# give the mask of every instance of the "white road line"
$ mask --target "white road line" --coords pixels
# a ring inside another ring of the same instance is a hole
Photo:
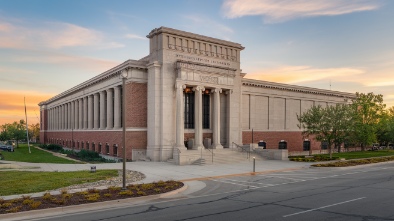
[[[236,182],[247,183],[251,183],[260,185],[273,186],[273,184],[261,183],[246,181],[235,180],[229,179],[224,179],[226,180]]]
[[[282,217],[287,217],[296,215],[305,213],[321,209],[330,207],[338,205],[347,203],[359,200],[366,198],[367,197],[363,197],[359,198],[350,200],[337,203],[321,207],[313,209],[303,211],[291,214],[285,215]]]
[[[232,182],[226,182],[222,180],[213,180],[213,181],[225,183],[233,184],[234,185],[245,186],[253,188],[260,188],[260,187],[248,185],[241,184]]]

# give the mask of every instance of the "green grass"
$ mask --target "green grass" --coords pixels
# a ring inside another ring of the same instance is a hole
[[[377,151],[362,151],[352,152],[334,153],[332,154],[334,158],[335,157],[344,158],[348,160],[349,159],[358,159],[376,157],[389,156],[393,156],[394,154],[394,150],[381,150]],[[328,154],[324,154],[323,156],[329,156]]]
[[[118,170],[97,170],[95,174],[88,171],[62,172],[41,172],[19,171],[0,171],[0,196],[12,195],[17,194],[23,194],[39,192],[57,189],[62,187],[66,187],[74,184],[78,184],[90,182],[94,182],[100,180],[104,180],[108,178],[118,176]]]
[[[54,156],[52,153],[49,153],[35,148],[31,146],[30,145],[31,153],[29,153],[27,144],[19,144],[19,148],[15,148],[15,152],[11,152],[3,151],[1,152],[4,157],[4,160],[11,161],[27,162],[34,163],[47,163],[68,164],[76,164],[79,162],[77,162],[59,157]]]

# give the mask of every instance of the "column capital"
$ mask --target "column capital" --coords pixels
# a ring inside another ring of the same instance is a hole
[[[111,92],[113,91],[113,88],[109,88],[104,91],[108,92],[106,93]]]
[[[182,82],[176,82],[175,84],[175,88],[178,89],[185,89],[186,87],[186,85]]]
[[[231,89],[226,91],[225,90],[225,94],[228,94],[226,95],[231,94],[233,93],[233,90]]]
[[[193,91],[199,91],[200,92],[205,90],[205,87],[203,86],[195,86],[194,88],[193,86]]]
[[[220,88],[214,88],[216,89],[212,89],[211,92],[212,93],[222,93],[222,89]]]

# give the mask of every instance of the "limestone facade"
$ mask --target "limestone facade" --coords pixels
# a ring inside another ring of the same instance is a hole
[[[135,160],[144,155],[152,161],[166,161],[173,158],[179,164],[183,156],[195,154],[203,148],[221,149],[230,147],[234,144],[250,143],[253,129],[253,143],[265,139],[268,148],[278,148],[278,141],[287,140],[289,151],[302,149],[303,141],[296,116],[314,105],[330,105],[338,103],[345,103],[354,98],[354,94],[316,89],[256,80],[246,79],[240,68],[240,53],[244,48],[240,44],[164,27],[160,27],[151,31],[147,37],[151,40],[149,55],[139,60],[129,60],[83,83],[39,104],[41,108],[41,143],[55,143],[78,149],[87,149],[121,158],[121,149],[122,128],[126,126],[126,158]],[[122,95],[122,82],[121,73],[127,73],[126,93]],[[126,125],[122,125],[122,112],[124,104],[126,113]],[[320,144],[312,141],[312,149],[318,149]],[[126,103],[122,104],[122,96],[126,96]]]

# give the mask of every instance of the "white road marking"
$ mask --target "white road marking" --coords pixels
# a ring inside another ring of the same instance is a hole
[[[251,183],[261,185],[272,186],[275,184],[260,183],[256,182],[244,181],[229,179],[224,179],[226,180],[236,182],[247,183]]]
[[[367,197],[363,197],[359,198],[350,200],[337,203],[321,207],[313,209],[303,211],[291,214],[285,215],[282,217],[287,217],[296,215],[305,213],[321,209],[330,207],[338,205],[347,203],[359,200],[366,198]]]
[[[256,188],[260,188],[260,187],[248,185],[241,184],[232,182],[228,182],[221,180],[212,180],[218,182],[227,183],[235,185],[244,186],[250,187],[256,189]]]

